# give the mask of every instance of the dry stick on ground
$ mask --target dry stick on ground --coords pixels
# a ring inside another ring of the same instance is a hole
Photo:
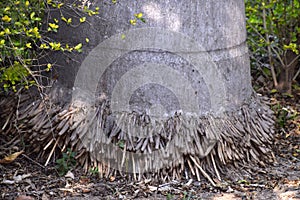
[[[55,143],[51,151],[45,164],[45,166],[47,166],[50,160],[50,158],[51,158],[54,151],[60,139],[60,138],[59,136]]]
[[[203,175],[207,178],[214,187],[216,187],[216,185],[212,179],[210,177],[203,169],[191,155],[190,158],[195,164],[199,169]]]
[[[9,122],[13,114],[13,112],[11,112],[7,119],[7,120],[3,126],[2,129],[2,131],[5,129]]]
[[[37,162],[32,159],[26,155],[24,154],[21,155],[35,164],[45,169],[45,166],[44,166]]]

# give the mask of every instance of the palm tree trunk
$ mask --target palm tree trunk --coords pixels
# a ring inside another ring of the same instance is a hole
[[[244,7],[244,1],[230,0],[207,1],[201,0],[127,1],[123,0],[111,5],[99,0],[92,5],[104,9],[87,24],[73,30],[62,24],[56,37],[70,40],[75,44],[89,38],[90,42],[79,55],[71,55],[66,59],[65,55],[54,55],[58,65],[63,66],[57,69],[59,75],[57,83],[52,90],[50,98],[58,102],[63,98],[65,102],[64,109],[60,109],[57,104],[50,109],[58,109],[36,127],[37,115],[45,115],[45,102],[39,101],[42,111],[36,113],[30,109],[21,111],[26,119],[26,113],[30,113],[27,123],[22,129],[31,129],[30,135],[24,136],[33,140],[37,139],[29,136],[36,132],[39,136],[38,142],[31,144],[38,150],[46,146],[48,151],[60,146],[72,146],[73,150],[79,152],[78,160],[86,166],[99,166],[102,175],[109,174],[111,169],[132,174],[135,179],[137,174],[151,172],[159,177],[179,178],[187,166],[190,170],[189,176],[194,176],[200,172],[212,182],[205,170],[212,169],[219,178],[218,169],[233,164],[237,166],[241,163],[262,164],[272,160],[271,146],[273,135],[273,120],[271,111],[252,90],[246,38]],[[50,126],[49,121],[56,122]],[[59,15],[54,12],[52,16]]]

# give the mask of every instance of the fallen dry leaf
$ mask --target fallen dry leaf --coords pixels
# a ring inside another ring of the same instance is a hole
[[[116,177],[114,176],[110,176],[110,180],[111,182],[115,181]]]
[[[31,174],[25,174],[23,175],[18,175],[13,177],[14,181],[17,183],[22,181],[27,178],[31,176]]]
[[[7,156],[4,158],[0,160],[0,164],[8,164],[12,162],[20,155],[25,151],[19,151],[21,152],[16,152],[8,156]]]
[[[45,193],[43,193],[42,198],[42,200],[50,200],[48,195]]]
[[[74,174],[70,171],[69,170],[65,176],[67,178],[75,179],[75,178]]]
[[[21,195],[17,197],[16,200],[34,200],[34,198],[30,196]]]

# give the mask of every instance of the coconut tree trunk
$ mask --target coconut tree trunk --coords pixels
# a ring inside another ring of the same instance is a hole
[[[49,98],[56,103],[51,109],[58,109],[36,126],[30,118],[24,130],[29,128],[34,132],[39,131],[39,143],[47,149],[70,146],[79,153],[78,160],[86,167],[93,165],[99,166],[101,174],[109,174],[111,169],[126,173],[132,173],[134,178],[139,178],[135,175],[150,172],[158,177],[179,178],[187,168],[190,176],[197,176],[201,173],[214,183],[204,169],[213,169],[212,175],[219,177],[219,169],[229,165],[243,163],[262,164],[271,160],[271,148],[273,129],[272,113],[269,109],[253,91],[251,81],[248,50],[246,44],[244,1],[230,0],[206,1],[180,0],[148,1],[144,0],[134,1],[121,0],[114,4],[108,4],[100,0],[94,2],[91,7],[99,6],[102,10],[98,16],[93,17],[89,24],[82,25],[74,30],[62,24],[56,39],[67,40],[75,44],[89,38],[89,42],[81,54],[68,56],[56,54],[51,56],[60,67],[55,71],[59,76]],[[35,115],[45,116],[41,113],[31,113],[29,117],[39,119]],[[58,103],[63,101],[64,109],[58,108]],[[33,112],[30,108],[22,113]],[[55,17],[58,13],[53,12],[50,16]],[[49,116],[54,123],[49,125]]]

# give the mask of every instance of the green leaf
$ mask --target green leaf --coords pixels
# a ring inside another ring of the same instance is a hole
[[[123,41],[126,37],[126,35],[124,34],[123,35],[122,33],[121,38]]]
[[[67,19],[63,16],[60,18],[65,22],[67,22]]]
[[[273,89],[269,92],[272,94],[279,92],[276,90],[278,89]]]
[[[35,12],[33,12],[30,14],[30,18],[33,19],[35,15]]]
[[[146,23],[146,20],[143,18],[139,18],[141,22],[142,21],[144,23]]]
[[[76,50],[78,50],[82,48],[82,43],[80,43],[73,48]]]
[[[80,23],[82,23],[86,21],[86,17],[82,17],[81,19],[80,17]]]

